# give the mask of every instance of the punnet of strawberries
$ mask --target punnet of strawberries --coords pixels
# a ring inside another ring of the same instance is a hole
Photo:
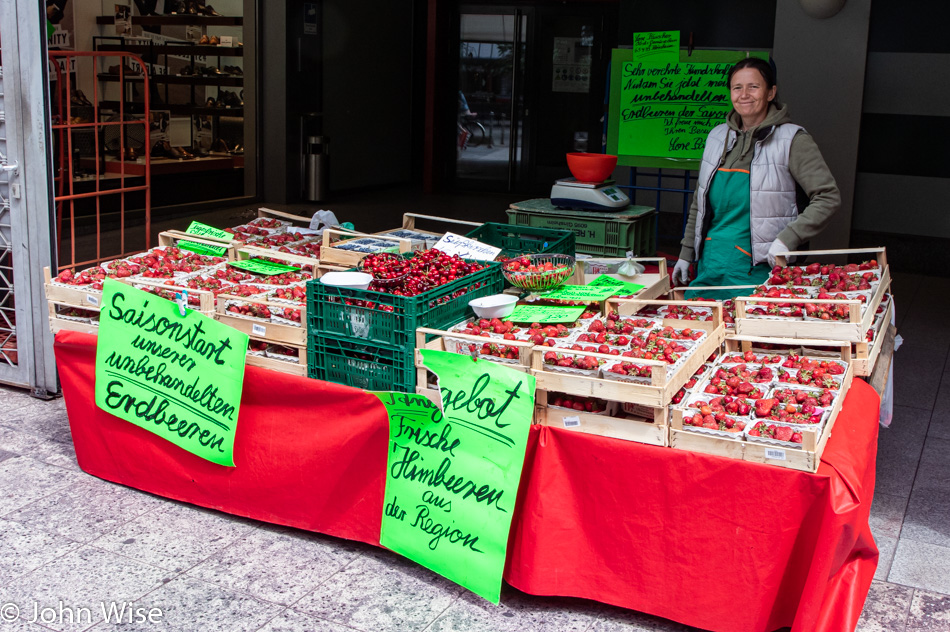
[[[607,402],[603,399],[552,392],[548,394],[548,402],[550,406],[571,409],[579,412],[598,413],[607,411]]]
[[[470,343],[467,348],[470,353],[477,353],[481,355],[507,359],[519,359],[519,348],[515,346],[500,344],[493,342],[485,342],[480,346],[474,343]]]
[[[747,422],[736,417],[737,412],[728,410],[722,403],[719,397],[708,403],[701,402],[692,408],[697,411],[684,416],[684,422],[691,426],[737,434],[744,430]]]
[[[784,426],[773,424],[768,424],[763,421],[759,421],[747,432],[748,436],[769,438],[792,443],[802,443],[803,438],[802,433],[788,426]]]
[[[565,368],[571,368],[589,371],[597,370],[600,366],[605,363],[605,360],[585,355],[564,354],[553,351],[549,351],[544,354],[543,360],[545,364]]]
[[[781,403],[777,398],[763,398],[756,401],[754,414],[756,418],[762,418],[772,421],[800,424],[820,424],[824,410],[818,408],[816,404],[808,403],[799,404],[793,403]]]

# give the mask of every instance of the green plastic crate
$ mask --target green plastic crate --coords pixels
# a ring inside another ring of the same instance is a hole
[[[556,253],[574,256],[575,252],[575,235],[572,231],[488,222],[468,233],[466,237],[502,249],[501,256],[512,258],[523,254]]]
[[[657,215],[655,210],[649,207],[631,207],[627,210],[610,213],[586,211],[577,212],[557,209],[552,206],[549,199],[538,199],[515,204],[507,211],[509,223],[516,225],[573,231],[575,235],[575,248],[577,253],[599,256],[624,257],[629,250],[636,256],[653,256],[656,251],[656,229]]]
[[[372,291],[327,286],[316,280],[307,283],[308,338],[319,334],[366,341],[411,349],[415,344],[415,330],[420,327],[444,329],[469,317],[472,312],[468,304],[472,299],[499,293],[505,288],[500,264],[494,263],[484,269],[413,297],[407,297]]]
[[[308,377],[368,390],[396,391],[411,393],[415,392],[415,371],[412,348],[398,348],[349,339],[342,339],[328,335],[319,334],[308,337]]]

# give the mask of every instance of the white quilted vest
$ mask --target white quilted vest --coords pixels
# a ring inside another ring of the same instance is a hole
[[[750,219],[753,265],[766,261],[770,245],[782,230],[797,217],[799,211],[796,199],[796,183],[788,169],[791,141],[802,127],[787,123],[773,127],[765,138],[755,143],[750,171]],[[705,235],[703,231],[704,219],[707,208],[707,193],[713,177],[721,165],[725,154],[732,150],[739,135],[726,124],[720,124],[711,131],[707,139],[699,171],[697,195],[698,210],[694,246],[695,256],[699,259]],[[722,148],[728,143],[725,153]]]

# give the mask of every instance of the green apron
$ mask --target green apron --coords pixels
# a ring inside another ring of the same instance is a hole
[[[770,272],[767,262],[752,266],[752,255],[750,217],[750,176],[747,170],[719,169],[713,178],[708,195],[708,207],[714,214],[710,229],[706,236],[700,260],[697,264],[698,270],[697,278],[690,284],[691,289],[701,286],[723,286],[761,284],[768,279]],[[722,300],[744,294],[740,291],[721,290],[701,292],[686,292],[687,299],[699,296]]]

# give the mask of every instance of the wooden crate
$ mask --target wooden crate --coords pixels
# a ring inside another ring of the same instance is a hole
[[[189,304],[189,309],[195,309],[204,315],[214,319],[216,315],[215,308],[215,296],[211,291],[188,288],[182,285],[167,285],[168,279],[137,278],[133,280],[125,279],[126,282],[134,286],[140,285],[162,289],[177,292],[187,291],[191,296],[197,295],[199,298],[199,305],[197,309]]]
[[[57,312],[57,306],[72,308],[78,308],[75,305],[48,301],[50,331],[55,334],[62,330],[75,331],[97,335],[99,326],[97,322],[91,323],[86,323],[62,317]],[[80,308],[91,311],[99,311],[99,309],[89,306]]]
[[[421,349],[447,351],[444,336],[468,340],[480,346],[489,340],[508,346],[519,347],[519,357],[516,363],[502,362],[485,359],[485,356],[478,355],[479,361],[494,362],[512,369],[524,372],[530,372],[532,351],[536,345],[530,342],[521,340],[498,340],[428,328],[417,328],[414,356],[414,364],[417,376],[417,392],[421,393],[420,388],[429,391],[425,386],[428,382],[428,370],[423,363]],[[429,335],[436,336],[427,342],[425,338]]]
[[[301,304],[299,308],[301,312],[301,326],[295,326],[236,316],[228,313],[225,308],[226,302],[231,300],[248,303],[253,303],[281,310],[292,305],[285,302],[274,302],[257,296],[243,297],[224,294],[219,294],[215,308],[217,320],[227,325],[247,334],[251,337],[265,342],[298,347],[306,347],[307,341],[307,331],[306,304]]]
[[[246,364],[284,373],[306,377],[308,373],[307,358],[307,350],[306,346],[293,346],[298,352],[298,363],[294,363],[270,357],[265,357],[249,354],[246,357]]]
[[[52,283],[51,267],[43,267],[44,281],[44,290],[47,301],[84,309],[99,309],[102,297],[102,291],[93,289],[89,286],[68,286]]]
[[[848,368],[843,376],[842,383],[828,419],[821,431],[804,429],[802,449],[784,448],[746,441],[741,438],[731,439],[685,430],[683,420],[686,409],[682,407],[671,407],[670,446],[674,448],[728,457],[753,462],[770,464],[803,471],[814,472],[818,469],[821,455],[830,436],[853,379],[853,368],[851,364],[850,345],[842,345],[840,341],[807,340],[808,346],[830,346],[840,348],[840,358],[848,363]],[[741,337],[737,342],[760,342],[765,340],[782,344],[797,344],[804,342],[799,339],[783,339],[752,337]]]
[[[443,408],[442,402],[441,393],[438,389],[430,388],[423,386],[416,386],[416,393],[425,396],[437,406],[441,409]]]
[[[401,227],[373,233],[374,236],[382,236],[389,232],[402,229],[410,230],[427,235],[433,240],[437,241],[445,234],[420,229],[416,227],[416,220],[420,219],[460,225],[466,227],[466,229],[463,234],[472,230],[468,227],[477,227],[483,224],[479,222],[473,222],[448,218],[411,213],[404,213]],[[410,248],[413,250],[420,250],[420,248]]]
[[[889,291],[891,278],[884,248],[813,251],[797,251],[786,253],[790,255],[820,255],[833,256],[859,254],[877,260],[881,270],[880,281],[862,316],[860,300],[793,298],[737,297],[735,301],[736,307],[736,331],[738,335],[765,336],[774,336],[788,338],[802,338],[859,343],[865,340],[866,332],[873,324],[877,309],[885,293]],[[830,321],[793,319],[754,318],[746,316],[746,308],[749,303],[812,303],[849,305],[849,321]],[[777,258],[777,265],[785,265],[784,256]]]
[[[244,242],[236,240],[221,240],[207,236],[203,236],[191,235],[185,232],[176,230],[170,230],[159,233],[159,245],[165,247],[173,246],[177,247],[178,242],[183,240],[209,246],[226,248],[226,253],[222,256],[226,257],[228,261],[233,261],[237,259],[237,248],[243,245]]]
[[[535,396],[535,408],[534,423],[582,433],[665,447],[669,445],[669,408],[665,406],[651,408],[653,416],[642,421],[610,415],[595,414],[552,407],[548,402],[548,390],[537,389]],[[620,402],[613,402],[618,406],[618,415]]]
[[[710,322],[664,319],[662,324],[680,328],[702,329],[708,333],[691,356],[668,377],[666,363],[653,360],[644,360],[590,352],[554,349],[549,347],[536,347],[532,352],[532,374],[536,377],[538,389],[622,402],[629,402],[655,407],[666,406],[677,392],[703,364],[709,356],[718,350],[724,338],[721,305],[710,304],[713,310],[714,320]],[[543,354],[550,350],[581,356],[589,356],[613,362],[626,361],[652,367],[651,384],[640,384],[574,374],[544,370]],[[650,301],[634,299],[609,299],[608,304],[618,306],[622,315],[626,311],[636,311],[646,305],[653,304],[667,305],[681,303],[674,301]]]
[[[862,377],[871,376],[885,343],[886,334],[891,323],[894,307],[893,298],[884,312],[882,322],[875,332],[873,341],[869,344],[866,340],[854,344],[853,353],[853,359],[854,375]]]
[[[323,241],[321,247],[321,263],[343,266],[346,270],[357,266],[360,261],[369,254],[341,249],[337,246],[359,239],[369,238],[393,242],[393,246],[398,246],[398,253],[410,252],[411,248],[411,241],[407,239],[332,229],[325,229],[323,233]],[[335,236],[339,240],[334,240]]]
[[[641,274],[631,278],[622,278],[617,275],[609,274],[608,276],[645,286],[643,290],[637,293],[633,298],[641,300],[647,300],[656,299],[670,292],[670,279],[667,269],[667,262],[665,258],[634,258],[633,261],[646,264],[658,264],[659,271],[655,274]],[[574,275],[565,283],[577,285],[585,285],[600,277],[601,273],[585,274],[583,262],[579,260],[576,264]]]

